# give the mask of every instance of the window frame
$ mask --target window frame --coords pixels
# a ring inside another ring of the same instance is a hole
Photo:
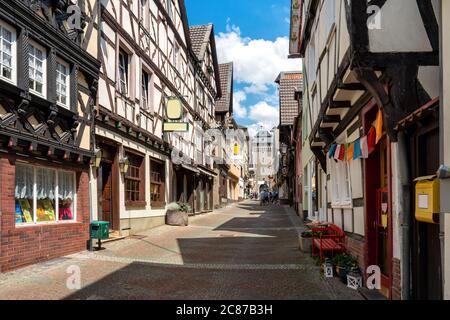
[[[158,160],[150,157],[150,203],[152,209],[164,209],[166,205],[165,183],[166,179],[166,162]],[[154,201],[151,194],[153,185],[158,185],[159,189],[160,201]],[[154,180],[154,164],[160,166],[160,172],[158,172],[160,178],[159,181]]]
[[[17,33],[16,29],[7,23],[0,19],[0,33],[1,31],[0,38],[0,53],[2,54],[0,57],[0,80],[2,80],[12,84],[17,85],[17,66],[18,68],[17,61]],[[11,51],[11,79],[3,76],[3,50],[2,52],[3,44],[3,29],[5,29],[12,34]]]
[[[71,84],[70,86],[71,80],[71,71],[70,64],[58,57],[56,60],[56,73],[55,77],[56,85],[56,94],[57,104],[62,107],[66,109],[70,109],[71,103],[71,98],[70,100],[71,94],[70,90]],[[58,69],[58,65],[62,65],[62,66],[66,67],[67,72],[66,83],[65,82],[66,90],[66,104],[63,103],[59,101],[58,96],[58,88],[57,90],[58,84],[58,77],[59,73]]]
[[[124,96],[129,97],[130,93],[130,65],[131,63],[130,58],[130,54],[126,51],[120,47],[118,57],[119,60],[118,67],[119,78],[118,81],[118,91]],[[122,66],[122,62],[125,62],[125,66]],[[125,92],[123,92],[123,84],[125,88]],[[122,79],[122,76],[125,76],[125,79]],[[124,57],[122,60],[122,56]]]
[[[142,68],[141,75],[141,106],[143,110],[147,111],[147,112],[151,110],[150,95],[150,89],[152,74],[147,71],[146,69]],[[145,86],[144,76],[147,75],[147,82]]]
[[[352,208],[352,193],[351,184],[350,163],[347,161],[340,161],[336,162],[334,159],[330,159],[329,161],[331,169],[331,184],[332,188],[331,203],[333,208]],[[348,198],[343,194],[348,192]]]
[[[45,225],[62,224],[69,224],[78,223],[77,206],[78,195],[77,192],[77,185],[76,172],[62,169],[58,169],[23,163],[18,163],[15,167],[15,176],[14,183],[16,186],[16,173],[18,167],[28,167],[32,169],[33,175],[33,197],[32,201],[33,217],[33,222],[25,222],[19,223],[15,222],[15,227],[25,227]],[[37,194],[37,170],[39,169],[51,170],[55,172],[55,188],[54,192],[55,196],[55,221],[43,221],[39,222],[37,215],[37,201],[38,203]],[[74,192],[73,201],[73,220],[59,220],[59,177],[60,173],[67,173],[73,175],[73,188]]]
[[[125,155],[130,161],[129,169],[124,175],[124,189],[125,195],[124,193],[125,205],[127,207],[145,207],[147,203],[145,199],[145,185],[146,181],[145,176],[145,156],[128,150],[123,151]],[[138,190],[129,190],[126,183],[130,181],[138,184]],[[139,178],[130,176],[130,170],[138,168],[139,172]],[[130,192],[137,193],[138,197],[138,200],[134,200],[128,199],[128,193]],[[139,167],[132,164],[132,158],[138,159],[139,157],[140,163]]]
[[[31,39],[29,40],[30,50],[28,54],[28,61],[30,60],[31,54],[31,48],[33,48],[42,51],[43,55],[42,66],[43,74],[42,81],[43,79],[42,88],[43,93],[40,93],[33,88],[29,87],[29,90],[31,94],[41,97],[45,99],[47,98],[47,75],[48,77],[47,70],[47,58],[48,50],[37,42]],[[29,79],[35,81],[36,83],[36,80],[31,78]],[[35,61],[37,58],[34,56]]]

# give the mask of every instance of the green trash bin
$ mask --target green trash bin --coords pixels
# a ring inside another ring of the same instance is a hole
[[[101,248],[101,241],[109,239],[109,227],[110,223],[109,222],[101,221],[92,221],[90,225],[90,236],[91,250],[93,250],[93,246],[92,243],[93,239],[98,239],[98,244],[100,250]]]

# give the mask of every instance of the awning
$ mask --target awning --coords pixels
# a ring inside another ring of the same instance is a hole
[[[201,172],[196,168],[189,165],[183,164],[181,164],[181,167],[186,170],[190,171],[196,174]]]
[[[428,115],[439,107],[439,97],[438,97],[431,100],[426,104],[408,115],[408,116],[398,122],[397,126],[395,128],[396,131],[400,131],[410,126],[419,121],[420,121]]]
[[[205,168],[199,166],[198,169],[200,172],[200,173],[213,177],[217,177],[218,175],[218,174],[212,171]]]

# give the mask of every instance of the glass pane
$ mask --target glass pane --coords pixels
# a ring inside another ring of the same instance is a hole
[[[37,222],[50,222],[56,220],[55,205],[55,183],[56,175],[54,170],[41,168],[37,168],[36,171],[37,200]]]
[[[58,194],[59,204],[59,221],[70,221],[74,220],[74,201],[75,197],[74,182],[74,174],[70,172],[59,172],[58,186],[59,190]]]
[[[34,223],[33,200],[33,189],[34,181],[33,168],[28,166],[16,166],[15,181],[15,218],[16,224],[29,223]]]

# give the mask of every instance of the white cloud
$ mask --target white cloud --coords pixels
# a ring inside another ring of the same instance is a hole
[[[278,125],[279,119],[279,112],[278,108],[270,105],[265,101],[261,101],[255,105],[250,108],[249,117],[252,120],[258,123],[261,123],[273,127]]]
[[[223,63],[231,61],[234,62],[235,80],[249,85],[249,89],[259,93],[267,91],[269,87],[273,85],[276,78],[281,71],[293,71],[301,69],[301,64],[299,59],[288,59],[289,45],[289,41],[287,37],[280,37],[273,41],[261,39],[252,39],[247,37],[243,37],[239,28],[228,24],[227,27],[227,32],[218,34],[216,41],[219,61]]]
[[[233,107],[234,113],[237,117],[242,119],[247,117],[247,110],[242,104],[247,98],[246,92],[242,91],[238,91],[234,93],[233,98]]]

